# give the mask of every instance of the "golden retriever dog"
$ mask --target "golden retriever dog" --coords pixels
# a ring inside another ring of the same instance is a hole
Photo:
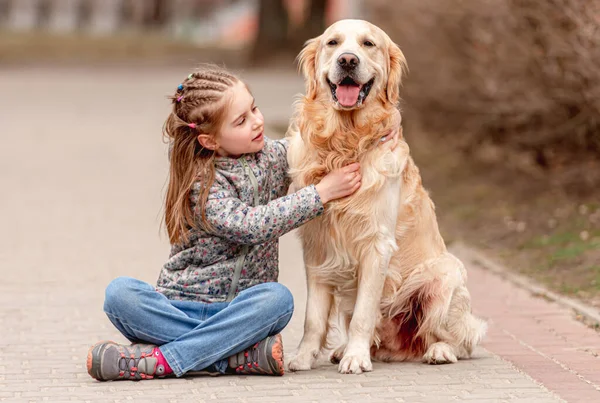
[[[351,196],[328,204],[323,215],[300,228],[308,290],[304,334],[296,355],[289,363],[290,370],[308,370],[314,367],[318,355],[333,335],[337,335],[338,343],[331,357],[332,362],[339,362],[340,373],[359,373],[372,370],[371,357],[383,361],[397,361],[419,359],[431,364],[452,363],[469,356],[486,331],[486,323],[472,315],[465,268],[459,259],[448,252],[439,232],[433,202],[422,185],[419,171],[409,154],[409,148],[402,136],[396,148],[376,147],[381,138],[398,124],[399,89],[406,64],[403,53],[381,29],[363,20],[342,20],[332,25],[320,36],[308,41],[298,57],[300,68],[305,78],[306,94],[296,105],[296,112],[287,135],[290,141],[288,156],[294,186],[298,188],[317,183],[328,172],[354,162],[361,164],[362,186]]]

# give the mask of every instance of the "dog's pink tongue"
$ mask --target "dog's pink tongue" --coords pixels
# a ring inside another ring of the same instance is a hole
[[[336,95],[340,104],[344,106],[352,106],[357,103],[360,90],[360,87],[356,85],[339,85],[337,88]]]

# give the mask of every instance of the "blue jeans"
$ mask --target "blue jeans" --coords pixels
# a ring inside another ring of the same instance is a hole
[[[291,318],[293,311],[293,298],[290,291],[284,286],[278,283],[265,283],[254,286],[241,292],[230,302],[207,303],[188,301],[170,300],[160,293],[150,284],[128,277],[118,277],[107,286],[104,309],[109,319],[126,338],[133,342],[143,342],[158,345],[169,365],[178,377],[190,371],[200,371],[209,368],[224,373],[228,365],[226,358],[244,350],[267,337],[281,332]]]

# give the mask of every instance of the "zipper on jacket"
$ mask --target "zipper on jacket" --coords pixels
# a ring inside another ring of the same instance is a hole
[[[244,262],[249,249],[249,245],[244,245],[240,255],[236,261],[235,267],[230,289],[226,301],[229,302],[233,299],[236,292]],[[258,189],[258,182],[254,174],[247,163],[245,157],[241,157],[240,160],[243,166],[249,177],[253,187],[254,195],[254,206],[259,206]]]

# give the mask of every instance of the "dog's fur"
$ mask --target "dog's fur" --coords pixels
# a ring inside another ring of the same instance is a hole
[[[433,203],[422,185],[419,171],[409,154],[409,148],[402,136],[394,152],[387,146],[377,147],[378,141],[397,124],[394,119],[399,101],[399,87],[407,64],[401,51],[381,29],[365,21],[343,20],[332,25],[320,36],[308,41],[299,56],[300,67],[305,77],[306,94],[297,104],[297,110],[288,134],[290,141],[288,156],[294,185],[298,188],[317,183],[330,171],[356,161],[361,163],[362,187],[352,196],[329,203],[323,216],[309,222],[300,229],[307,275],[308,293],[304,335],[297,354],[288,365],[291,370],[307,370],[313,367],[318,354],[336,330],[340,339],[332,355],[332,361],[339,361],[339,372],[358,373],[372,370],[371,356],[382,361],[421,359],[429,363],[449,363],[469,356],[485,333],[486,324],[471,314],[470,297],[466,285],[466,272],[462,263],[448,251],[439,232]],[[370,92],[363,101],[349,107],[334,100],[329,82],[339,82],[344,73],[335,62],[345,51],[357,55],[359,63],[352,77],[361,85],[374,78]]]

